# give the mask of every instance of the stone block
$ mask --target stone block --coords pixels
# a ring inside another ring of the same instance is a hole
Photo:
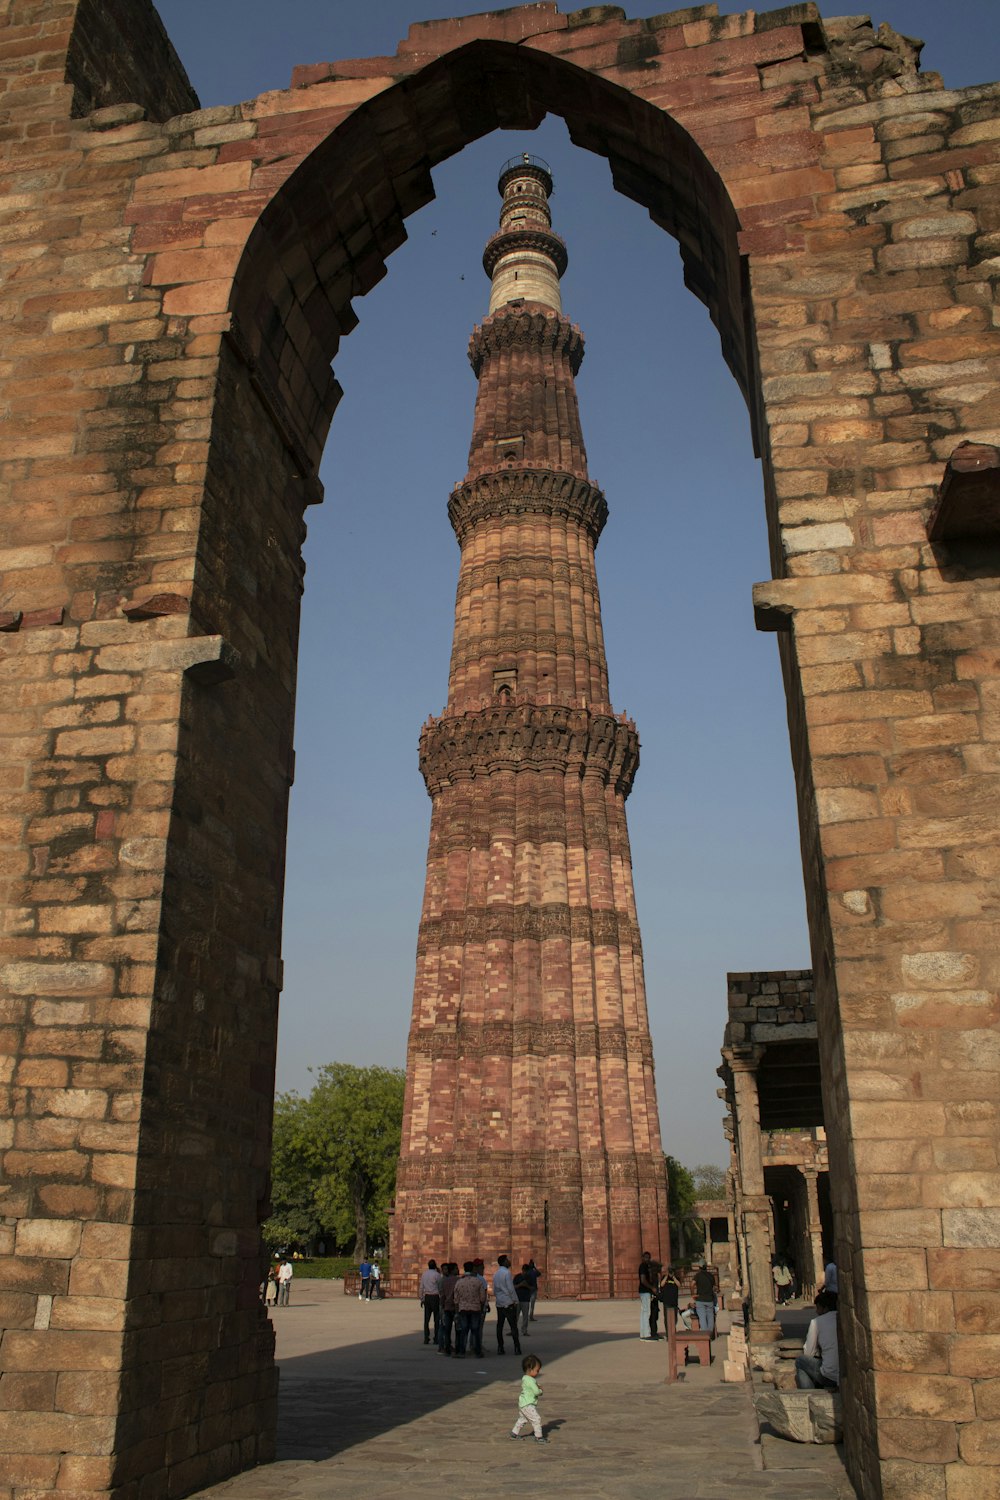
[[[971,1421],[975,1413],[972,1384],[968,1379],[946,1375],[885,1372],[877,1372],[875,1377],[876,1395],[882,1417],[919,1418],[964,1422]]]
[[[788,1391],[754,1392],[754,1405],[758,1421],[761,1425],[766,1424],[782,1437],[800,1443],[833,1443],[843,1440],[842,1398],[838,1391]]]
[[[115,1370],[119,1367],[121,1358],[121,1338],[119,1334],[105,1331],[89,1332],[50,1330],[31,1332],[12,1330],[4,1336],[3,1353],[6,1368],[13,1371]]]
[[[958,1429],[954,1423],[916,1420],[885,1419],[879,1423],[879,1451],[882,1458],[899,1458],[926,1463],[948,1463],[958,1458]]]
[[[17,1255],[28,1257],[73,1257],[79,1248],[83,1231],[82,1225],[71,1220],[43,1219],[22,1219],[17,1225],[15,1243]]]

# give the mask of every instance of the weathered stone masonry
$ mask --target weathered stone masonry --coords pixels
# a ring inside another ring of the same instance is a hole
[[[778,629],[800,803],[844,1325],[849,1466],[863,1496],[943,1500],[1000,1495],[1000,1069],[997,1068],[998,623],[995,538],[981,524],[996,511],[1000,101],[996,85],[946,92],[934,74],[919,74],[912,47],[857,20],[822,21],[813,5],[717,18],[709,6],[632,22],[614,7],[561,15],[549,4],[413,28],[394,56],[299,69],[290,87],[242,105],[200,112],[155,18],[145,3],[9,0],[1,12],[3,1085],[0,1448],[12,1496],[180,1494],[268,1453],[274,1412],[268,1329],[256,1307],[256,1224],[265,1200],[303,506],[319,498],[318,463],[338,393],[328,363],[353,323],[351,303],[382,275],[406,216],[432,196],[430,169],[468,141],[500,125],[529,129],[552,109],[566,117],[574,140],[608,155],[617,185],[678,239],[688,282],[709,305],[724,355],[746,394],[763,465],[774,578],[757,592],[759,621]],[[947,464],[963,439],[980,446],[975,471],[994,503],[962,506],[969,450],[956,455],[931,542],[926,529]]]

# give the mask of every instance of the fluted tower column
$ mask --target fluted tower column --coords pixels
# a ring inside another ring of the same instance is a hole
[[[491,288],[489,316],[473,332],[468,353],[479,384],[467,474],[448,503],[461,554],[447,708],[422,729],[419,758],[433,807],[407,1067],[406,1101],[392,1240],[393,1273],[413,1274],[427,1257],[535,1258],[553,1290],[591,1295],[632,1294],[640,1251],[668,1255],[666,1188],[624,804],[638,763],[636,726],[610,706],[594,551],[608,512],[604,496],[589,478],[574,381],[584,353],[581,332],[562,315],[559,282],[567,263],[566,247],[550,226],[551,177],[546,164],[525,154],[501,170],[501,225],[483,253]]]

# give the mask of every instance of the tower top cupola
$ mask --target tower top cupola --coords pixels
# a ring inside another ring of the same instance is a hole
[[[523,153],[506,162],[500,172],[498,187],[502,200],[499,229],[487,243],[483,258],[484,268],[492,280],[489,313],[513,302],[537,303],[561,313],[559,281],[567,267],[568,257],[563,239],[552,231],[548,199],[554,190],[550,168],[542,159]]]

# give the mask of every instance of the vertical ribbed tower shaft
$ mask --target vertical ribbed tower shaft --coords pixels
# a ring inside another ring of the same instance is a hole
[[[407,1067],[406,1101],[392,1240],[393,1273],[413,1274],[428,1256],[536,1259],[552,1292],[632,1295],[641,1249],[668,1256],[666,1188],[624,804],[639,760],[635,726],[611,708],[594,555],[608,507],[589,477],[574,382],[583,354],[583,336],[561,313],[559,280],[566,266],[566,248],[551,228],[547,165],[526,155],[507,164],[500,175],[501,221],[483,256],[492,283],[489,316],[473,332],[469,353],[479,384],[467,474],[448,504],[461,553],[447,709],[423,728],[419,758],[433,807]]]

